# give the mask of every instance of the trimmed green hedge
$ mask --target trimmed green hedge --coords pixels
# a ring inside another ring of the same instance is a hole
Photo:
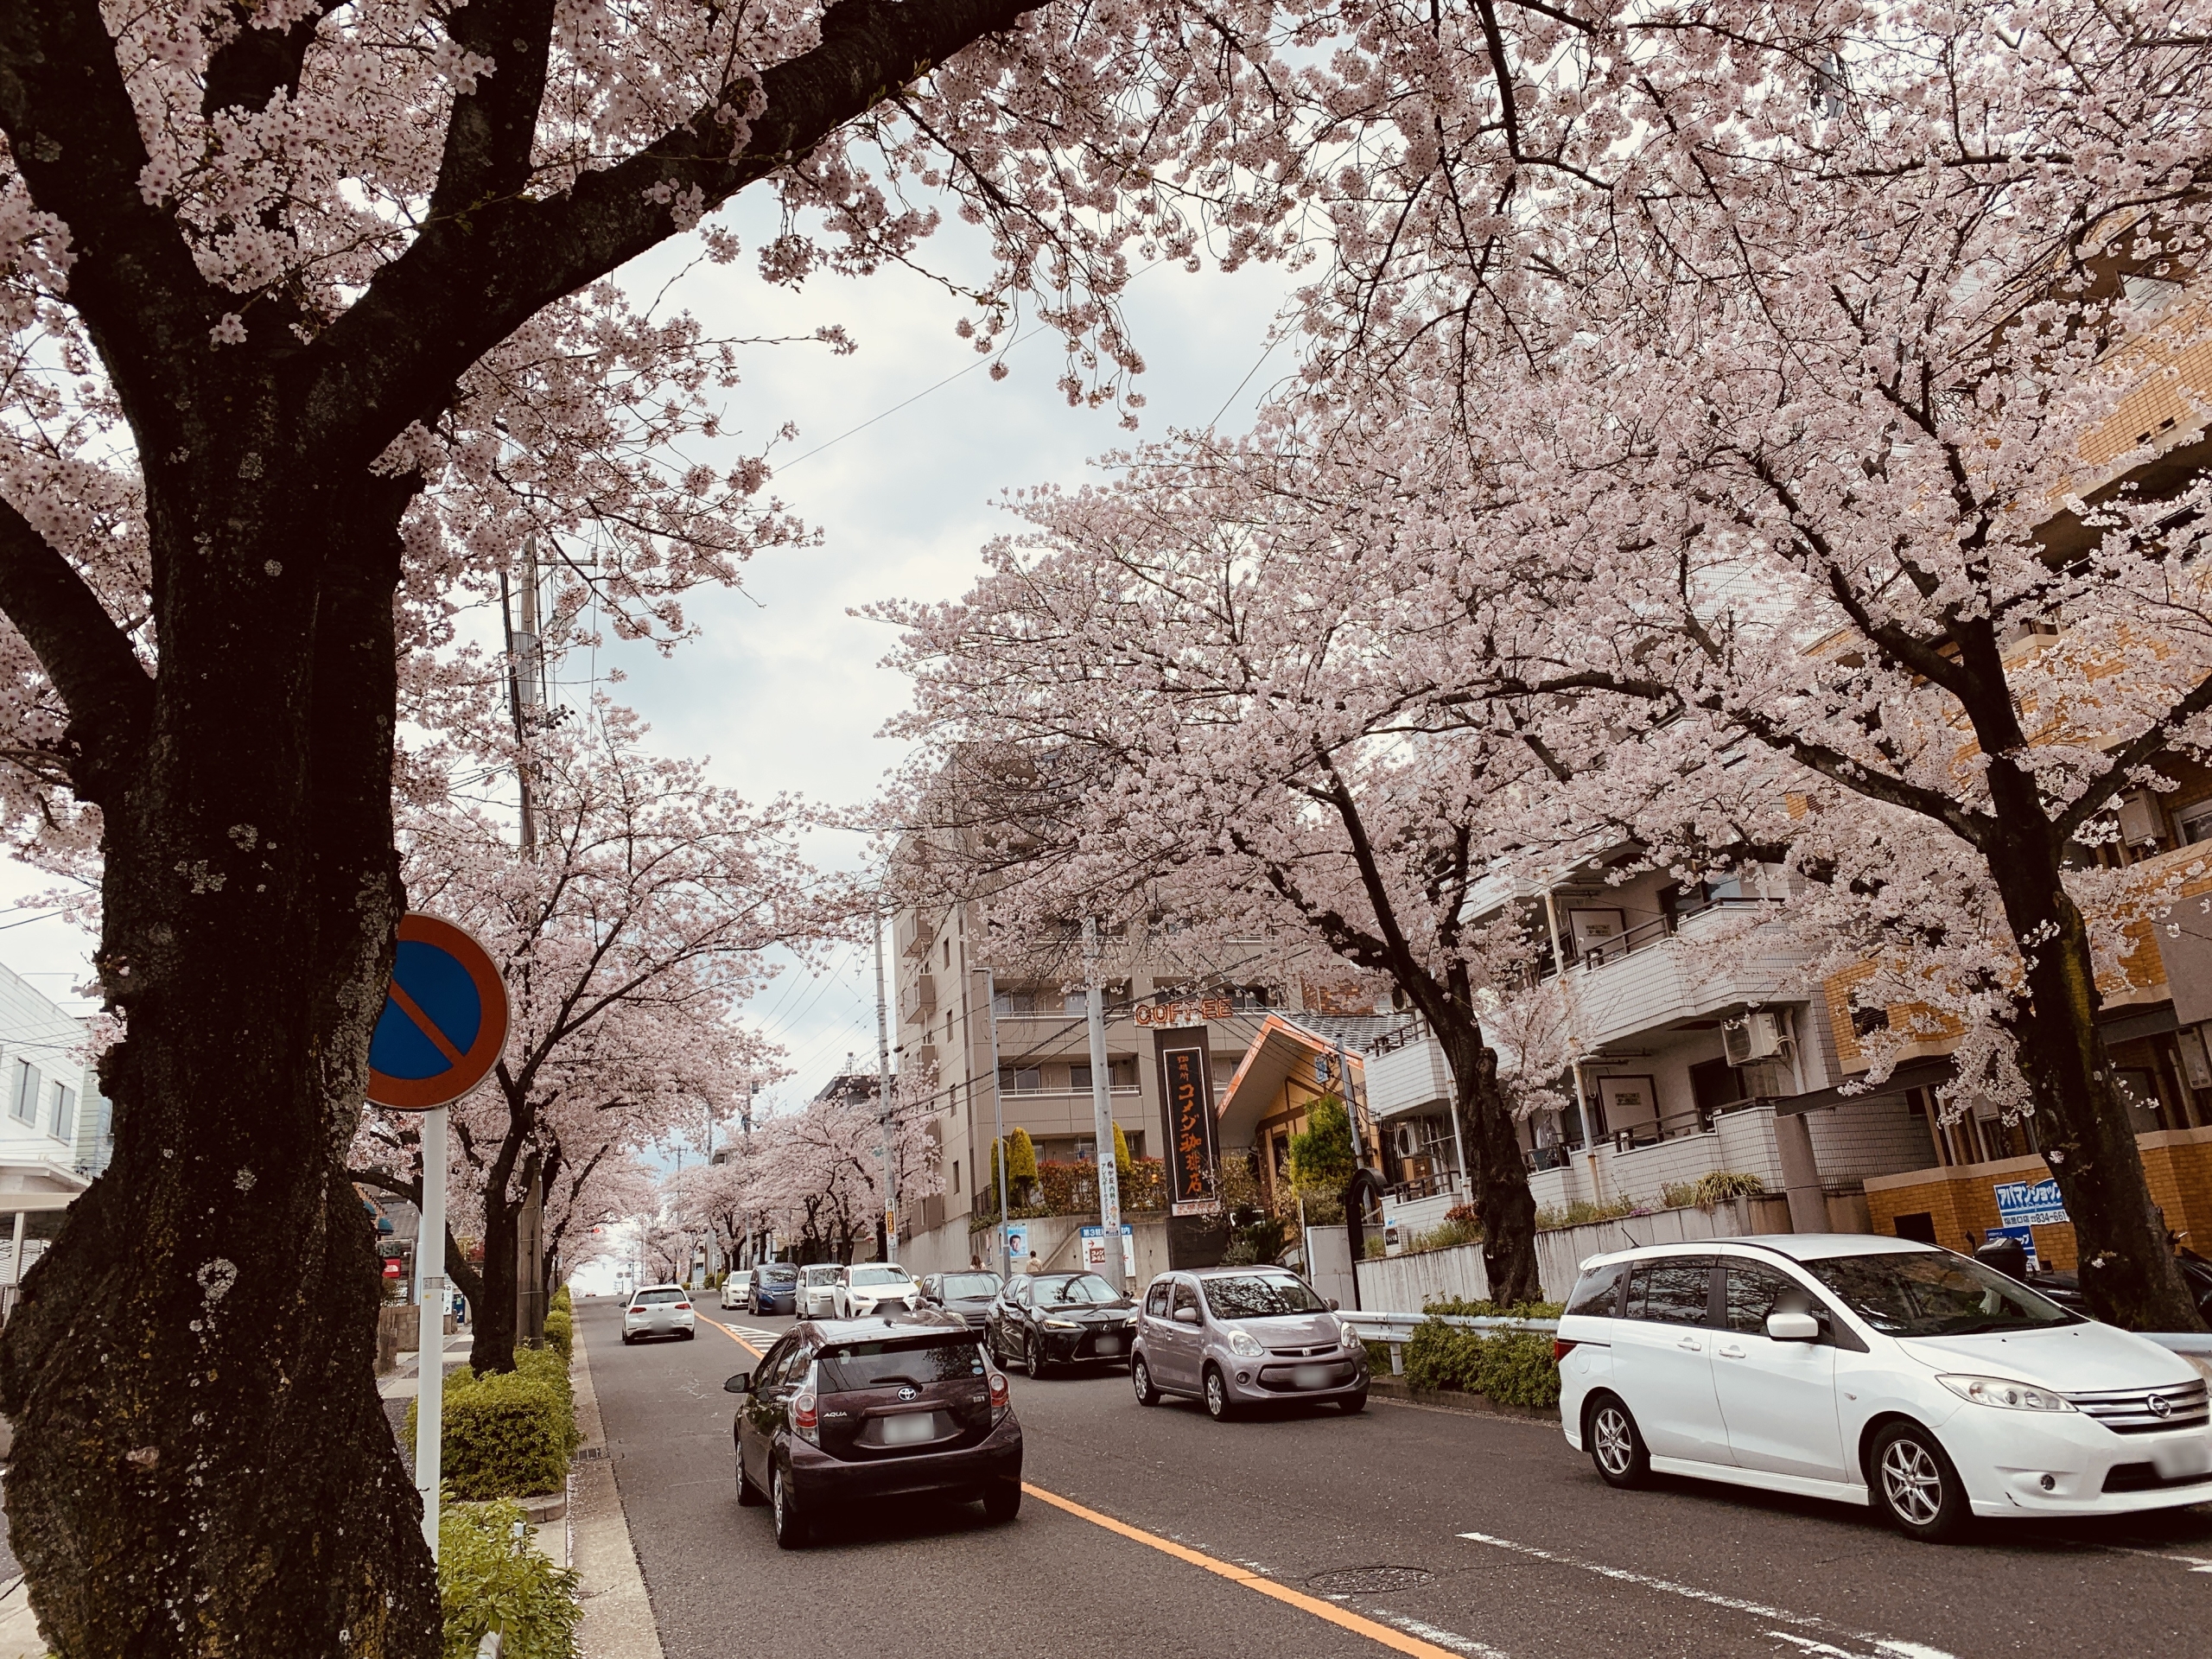
[[[573,1320],[570,1313],[556,1307],[546,1315],[544,1325],[545,1339],[551,1350],[558,1353],[564,1362],[571,1358],[573,1344]]]
[[[560,1567],[531,1546],[522,1507],[511,1498],[480,1503],[458,1503],[443,1505],[440,1512],[438,1576],[443,1620],[442,1659],[473,1659],[483,1636],[494,1629],[501,1632],[505,1659],[574,1659],[581,1617],[577,1573]]]
[[[456,1497],[463,1502],[547,1494],[562,1490],[571,1456],[579,1440],[565,1359],[556,1349],[518,1350],[515,1372],[480,1374],[464,1368],[446,1379],[442,1425],[441,1475]],[[417,1405],[410,1403],[405,1433],[410,1443],[415,1433]]]
[[[1487,1333],[1427,1319],[1415,1328],[1404,1350],[1405,1379],[1413,1389],[1477,1393],[1497,1403],[1540,1408],[1558,1405],[1560,1383],[1550,1335],[1542,1332],[1504,1332]]]
[[[556,1288],[550,1300],[549,1308],[553,1311],[573,1313],[570,1288],[564,1283]]]

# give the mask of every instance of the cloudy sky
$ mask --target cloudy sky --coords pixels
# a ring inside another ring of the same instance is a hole
[[[1063,360],[1049,334],[1015,346],[1001,382],[953,331],[957,308],[935,284],[899,270],[858,280],[820,277],[796,294],[763,285],[748,257],[731,266],[690,265],[696,248],[677,248],[626,272],[632,293],[694,312],[713,334],[749,337],[807,334],[821,324],[842,323],[860,346],[849,358],[804,345],[753,351],[728,421],[752,445],[787,420],[800,429],[796,442],[779,447],[775,492],[823,535],[820,547],[766,556],[747,569],[742,589],[696,595],[687,607],[700,634],[665,661],[645,651],[611,648],[563,662],[557,699],[581,705],[588,681],[617,667],[626,678],[613,694],[644,714],[664,752],[709,757],[715,779],[759,798],[787,789],[837,805],[866,800],[900,758],[877,730],[906,700],[901,677],[879,665],[892,638],[848,611],[878,599],[955,597],[978,570],[978,549],[1009,523],[994,504],[1002,491],[1042,482],[1080,483],[1092,458],[1129,441],[1111,410],[1070,410],[1053,384]],[[1268,354],[1269,328],[1292,280],[1274,266],[1194,276],[1162,265],[1132,283],[1127,307],[1146,365],[1140,437],[1163,435],[1170,426],[1248,426],[1254,404],[1293,363],[1294,342]],[[865,950],[835,952],[820,976],[787,971],[747,1010],[788,1052],[794,1075],[778,1093],[803,1099],[840,1068],[849,1050],[872,1064],[874,1035],[872,966]],[[71,1007],[91,1007],[77,992],[89,978],[90,937],[59,920],[27,915],[0,917],[0,961]],[[980,276],[982,243],[956,223],[925,249],[938,269]],[[772,211],[754,199],[729,217],[749,250],[774,228]],[[36,872],[0,868],[0,905],[49,887]],[[851,860],[860,848],[824,842],[818,860]]]

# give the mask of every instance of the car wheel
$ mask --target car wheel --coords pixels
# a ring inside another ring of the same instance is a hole
[[[1869,1457],[1875,1501],[1898,1530],[1922,1541],[1940,1542],[1955,1539],[1964,1531],[1971,1517],[1970,1503],[1955,1469],[1934,1433],[1916,1423],[1901,1422],[1888,1426],[1876,1439]]]
[[[1363,1389],[1357,1394],[1339,1399],[1337,1403],[1340,1410],[1346,1415],[1355,1415],[1364,1412],[1368,1402],[1368,1392]]]
[[[1203,1384],[1205,1406],[1209,1414],[1217,1422],[1228,1421],[1234,1415],[1234,1408],[1228,1395],[1225,1379],[1217,1367],[1209,1364],[1205,1370]]]
[[[787,1477],[782,1468],[772,1468],[770,1497],[775,1540],[780,1548],[794,1550],[805,1547],[809,1535],[809,1522],[798,1511],[790,1492]]]
[[[635,1340],[632,1333],[625,1332],[622,1336],[621,1339],[624,1345],[632,1345]]]
[[[745,1471],[741,1452],[738,1458],[736,1477],[737,1499],[741,1507],[758,1507],[766,1501],[750,1480]]]
[[[1645,1484],[1649,1477],[1649,1454],[1630,1412],[1616,1395],[1600,1395],[1590,1410],[1584,1440],[1598,1472],[1608,1484],[1630,1490]]]
[[[687,1341],[693,1340],[696,1336],[696,1329],[686,1329],[681,1333],[683,1339]]]
[[[1160,1402],[1161,1396],[1154,1383],[1147,1363],[1141,1354],[1132,1359],[1131,1376],[1134,1389],[1138,1403],[1144,1407],[1154,1407]]]
[[[1019,1480],[1005,1479],[993,1482],[985,1490],[982,1503],[986,1520],[992,1524],[1001,1524],[1013,1521],[1018,1516],[1022,1498],[1022,1491]]]
[[[1033,1333],[1026,1338],[1024,1354],[1025,1369],[1033,1379],[1041,1379],[1046,1374],[1046,1366],[1037,1338]]]

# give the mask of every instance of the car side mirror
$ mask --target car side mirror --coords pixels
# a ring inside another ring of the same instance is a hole
[[[725,1391],[734,1394],[748,1394],[752,1388],[752,1373],[737,1374],[728,1378],[724,1384]]]
[[[1338,1298],[1329,1298],[1326,1304],[1329,1310],[1332,1312],[1339,1311],[1340,1303]]]
[[[1818,1320],[1811,1313],[1778,1312],[1769,1314],[1765,1326],[1766,1333],[1770,1339],[1789,1342],[1810,1342],[1817,1340],[1820,1332]]]
[[[1195,1325],[1201,1322],[1198,1312],[1195,1307],[1183,1306],[1175,1309],[1172,1316],[1174,1322]]]

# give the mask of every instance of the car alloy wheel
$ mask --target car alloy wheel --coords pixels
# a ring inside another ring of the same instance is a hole
[[[1026,1338],[1024,1360],[1027,1370],[1033,1379],[1042,1378],[1045,1374],[1045,1366],[1038,1340],[1033,1333]]]
[[[1643,1484],[1649,1477],[1649,1455],[1633,1419],[1625,1405],[1611,1395],[1604,1395],[1596,1401],[1588,1418],[1586,1442],[1599,1473],[1611,1485],[1630,1489]]]
[[[1154,1386],[1146,1359],[1141,1355],[1132,1360],[1131,1376],[1136,1398],[1140,1406],[1153,1407],[1159,1403],[1161,1395]]]
[[[1205,1404],[1210,1416],[1217,1421],[1226,1421],[1233,1413],[1227,1394],[1225,1380],[1217,1368],[1210,1365],[1205,1371],[1204,1381]]]
[[[1877,1440],[1872,1454],[1876,1488],[1882,1508],[1900,1531],[1923,1541],[1943,1541],[1957,1536],[1967,1523],[1969,1505],[1961,1484],[1935,1436],[1917,1425],[1899,1423],[1890,1427]]]

